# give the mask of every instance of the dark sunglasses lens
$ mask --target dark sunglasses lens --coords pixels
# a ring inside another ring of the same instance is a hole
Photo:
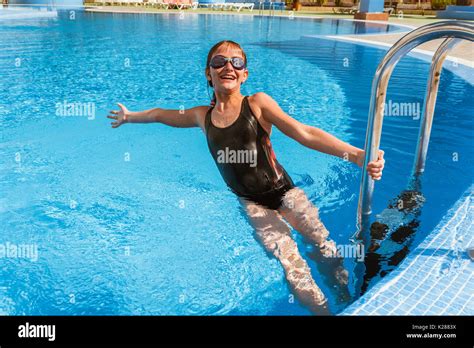
[[[211,67],[216,68],[220,68],[226,65],[226,60],[224,57],[220,56],[216,56],[211,60],[210,65]]]
[[[245,63],[243,59],[238,57],[234,57],[236,58],[232,58],[232,64],[234,68],[240,70],[245,68]]]

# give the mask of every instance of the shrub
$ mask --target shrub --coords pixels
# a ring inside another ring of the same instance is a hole
[[[433,0],[431,1],[432,9],[435,10],[445,10],[447,5],[454,5],[456,4],[456,0]]]

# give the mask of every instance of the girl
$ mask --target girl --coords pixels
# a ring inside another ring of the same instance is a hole
[[[228,186],[238,197],[256,233],[257,238],[268,252],[272,253],[281,263],[290,287],[300,301],[316,313],[328,313],[327,300],[313,279],[306,261],[302,258],[292,237],[288,224],[313,243],[321,256],[321,261],[331,265],[335,281],[343,286],[347,285],[347,272],[336,258],[336,247],[334,242],[328,239],[329,233],[320,220],[317,209],[306,196],[303,190],[297,188],[285,170],[278,162],[272,149],[270,138],[273,124],[286,135],[304,145],[315,150],[340,157],[362,166],[364,159],[364,151],[348,144],[321,130],[301,123],[286,114],[270,96],[262,92],[247,97],[241,94],[240,86],[248,79],[247,58],[240,45],[232,41],[221,41],[212,47],[208,54],[205,74],[209,85],[215,89],[211,106],[199,106],[183,111],[157,108],[139,112],[132,112],[119,103],[120,110],[111,111],[112,127],[116,128],[125,123],[146,123],[157,122],[176,127],[200,127],[207,139],[209,149],[223,178]],[[384,166],[383,151],[379,152],[378,160],[368,164],[368,171],[373,179],[380,180]]]

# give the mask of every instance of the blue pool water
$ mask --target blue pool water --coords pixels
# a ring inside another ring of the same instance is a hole
[[[214,164],[200,129],[175,129],[160,125],[127,125],[113,130],[105,117],[118,101],[135,111],[154,107],[177,108],[209,103],[203,71],[208,49],[217,41],[230,38],[242,44],[249,59],[249,80],[243,87],[244,95],[265,91],[297,119],[330,132],[356,146],[363,147],[372,76],[385,51],[329,40],[299,37],[306,35],[379,33],[401,29],[385,25],[336,20],[298,20],[216,15],[134,15],[76,12],[73,20],[68,12],[59,10],[57,18],[0,21],[0,245],[37,245],[39,258],[0,257],[0,313],[13,315],[206,314],[304,315],[310,312],[293,301],[278,261],[268,257],[256,241],[235,197],[227,189]],[[416,233],[408,248],[419,243],[470,184],[473,170],[473,86],[451,72],[443,71],[429,153],[421,190],[425,199]],[[297,183],[320,209],[321,217],[336,243],[347,244],[354,233],[360,171],[356,166],[303,147],[275,129],[272,139],[278,159]],[[387,160],[383,181],[376,183],[373,211],[379,214],[407,185],[413,159],[419,122],[411,117],[392,117],[385,118],[382,144]],[[428,63],[409,57],[398,63],[389,87],[388,99],[395,103],[422,103]],[[95,117],[66,117],[57,115],[57,103],[94,103]],[[295,233],[296,240],[317,281],[329,297],[334,313],[348,304],[337,304],[309,256],[312,248]],[[355,262],[349,258],[344,262],[351,274],[351,291],[357,298]]]

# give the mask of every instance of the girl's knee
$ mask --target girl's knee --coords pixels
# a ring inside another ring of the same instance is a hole
[[[267,252],[272,253],[275,257],[279,258],[283,255],[287,254],[292,247],[290,246],[294,242],[292,238],[289,230],[273,231],[268,231],[262,232],[257,230],[256,233],[258,238],[265,248]],[[296,248],[296,243],[295,245],[292,249]]]
[[[308,214],[300,214],[296,216],[293,225],[297,231],[310,240],[318,245],[322,244],[327,240],[329,236],[329,232],[324,225],[320,219],[316,214],[306,213]]]
[[[329,232],[325,227],[322,222],[318,219],[315,219],[314,223],[313,221],[313,226],[311,226],[308,232],[309,233],[311,234],[313,240],[319,245],[321,245],[326,242],[329,236]]]

